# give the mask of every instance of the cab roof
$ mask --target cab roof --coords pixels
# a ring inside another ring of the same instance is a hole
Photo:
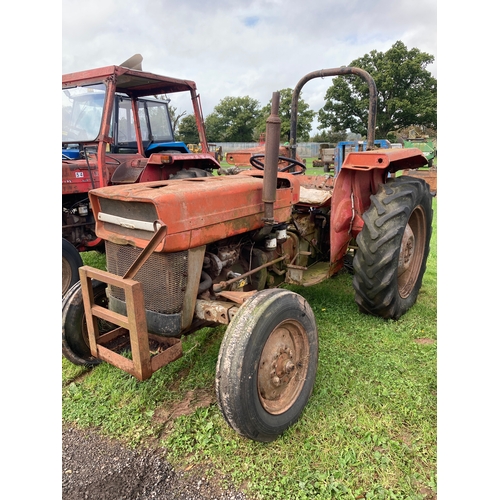
[[[104,67],[66,74],[62,76],[62,89],[78,86],[83,86],[103,82],[113,77],[116,82],[116,91],[125,93],[132,97],[138,97],[188,91],[196,91],[196,84],[192,81],[163,76],[135,69],[131,69],[123,66],[108,66]]]

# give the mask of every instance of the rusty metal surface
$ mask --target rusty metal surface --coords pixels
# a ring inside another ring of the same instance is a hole
[[[258,291],[253,290],[249,292],[224,291],[222,291],[217,294],[219,296],[227,299],[240,305],[244,303],[247,299],[254,295]]]
[[[278,415],[287,411],[296,401],[304,384],[309,362],[309,344],[306,331],[299,322],[291,319],[282,322],[272,331],[262,351],[258,367],[257,380],[260,400],[266,411],[274,415]]]
[[[262,199],[262,172],[252,176],[250,171],[233,176],[224,176],[174,180],[123,186],[115,186],[94,190],[90,195],[93,212],[98,220],[101,209],[99,199],[144,203],[150,203],[155,206],[156,214],[155,219],[160,219],[168,226],[169,231],[160,250],[173,252],[200,246],[263,227],[264,205]],[[97,220],[96,224],[96,233],[99,237],[122,244],[128,243],[142,249],[153,234],[146,231],[130,231],[112,224]],[[293,205],[298,201],[300,193],[300,183],[295,176],[280,174],[286,184],[277,191],[274,218],[282,223],[290,218]]]
[[[151,73],[114,65],[62,75],[62,87],[64,88],[79,85],[87,85],[92,82],[110,80],[115,81],[117,91],[138,97],[188,91],[192,91],[196,93],[196,84],[192,81],[163,76]]]
[[[312,72],[304,76],[297,84],[292,95],[290,125],[290,143],[292,150],[292,158],[296,158],[297,136],[297,126],[298,104],[300,93],[304,85],[309,81],[316,78],[322,78],[330,76],[338,76],[355,75],[361,77],[368,84],[369,90],[369,103],[367,133],[367,149],[373,149],[375,137],[376,114],[377,108],[377,91],[375,82],[369,73],[359,68],[353,67],[342,67],[338,68],[324,69]]]
[[[409,168],[416,168],[427,165],[428,163],[423,153],[417,148],[401,148],[399,149],[380,149],[369,151],[352,152],[348,153],[341,169],[356,169],[360,170],[383,169],[388,169],[389,173]]]
[[[141,381],[150,378],[153,372],[178,358],[182,355],[182,345],[178,339],[168,339],[150,335],[147,330],[146,314],[142,284],[136,281],[86,266],[79,269],[82,286],[82,293],[87,324],[91,354],[98,359],[105,361],[130,374]],[[127,310],[127,317],[95,304],[91,283],[93,278],[115,286],[122,287],[125,291]],[[132,356],[131,360],[123,356],[106,344],[127,332]],[[119,326],[117,328],[103,335],[99,335],[98,322],[99,318]],[[162,352],[150,353],[150,342],[152,338],[163,346]],[[159,238],[164,236],[165,229],[157,233]],[[144,258],[147,252],[138,259]]]
[[[124,275],[123,278],[126,279],[133,279],[139,270],[155,249],[165,238],[167,234],[167,227],[160,219],[155,222],[156,231],[153,237]]]
[[[230,285],[248,276],[255,274],[261,270],[274,265],[284,260],[290,259],[288,258],[290,257],[286,254],[284,255],[264,264],[253,269],[245,273],[241,274],[237,277],[229,280],[220,282],[214,286],[214,291],[219,292],[223,290]]]
[[[359,170],[342,168],[336,179],[331,202],[332,206],[330,226],[330,261],[335,264],[335,273],[343,267],[343,259],[350,240],[355,238],[364,225],[362,215],[370,205],[370,195],[376,192],[379,184],[385,182],[386,174],[383,169]]]
[[[398,264],[398,289],[399,293],[402,298],[407,298],[412,291],[418,278],[425,254],[426,230],[426,224],[425,213],[422,207],[418,205],[410,216],[404,232]]]
[[[266,135],[264,171],[264,181],[262,193],[262,200],[264,203],[264,214],[263,219],[266,224],[274,224],[274,203],[276,199],[276,190],[277,188],[276,181],[278,169],[279,144],[280,140],[280,129],[281,121],[278,114],[279,108],[280,96],[279,92],[274,92],[272,96],[271,113],[266,121]]]
[[[238,307],[235,303],[215,300],[199,300],[196,301],[195,312],[196,317],[205,321],[210,322],[227,325],[237,312]]]

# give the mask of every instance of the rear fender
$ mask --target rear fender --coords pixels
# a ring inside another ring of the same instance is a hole
[[[348,154],[336,179],[333,191],[330,232],[331,252],[330,261],[335,264],[334,269],[336,273],[343,265],[343,257],[346,253],[349,242],[359,234],[364,224],[362,215],[371,205],[370,196],[378,191],[379,185],[385,183],[388,175],[407,168],[414,169],[429,164],[420,150],[416,148],[408,149],[384,149],[361,152],[352,152]]]

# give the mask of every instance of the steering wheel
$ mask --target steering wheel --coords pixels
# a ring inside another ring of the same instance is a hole
[[[306,169],[305,164],[297,160],[283,156],[278,156],[279,161],[287,162],[286,165],[278,169],[279,172],[287,172],[291,169],[296,166],[300,168],[300,170],[293,172],[289,172],[293,175],[299,175],[304,173]],[[264,165],[259,158],[265,157],[265,154],[256,154],[250,157],[250,164],[255,168],[260,170],[264,170]]]

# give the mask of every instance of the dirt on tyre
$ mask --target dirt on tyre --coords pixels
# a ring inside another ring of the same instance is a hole
[[[68,241],[63,238],[62,241],[62,295],[64,296],[67,291],[80,279],[78,270],[83,264],[80,254],[76,248]]]
[[[91,355],[82,294],[81,283],[77,282],[65,295],[62,302],[62,354],[71,362],[76,365],[91,366],[99,364],[100,360]],[[106,284],[97,280],[92,280],[92,285],[94,297],[94,304],[106,307],[108,302],[106,294]],[[98,320],[99,331],[102,334],[117,327],[103,320]]]
[[[314,315],[307,301],[301,296],[291,291],[280,289],[267,289],[257,293],[243,304],[227,328],[219,353],[216,372],[216,390],[218,405],[227,423],[242,436],[256,441],[267,442],[273,441],[298,420],[312,393],[316,374],[318,358],[318,337]]]
[[[364,226],[356,240],[358,248],[353,261],[354,273],[353,284],[355,291],[355,299],[360,311],[387,319],[398,319],[412,307],[420,290],[428,256],[432,229],[432,199],[428,185],[424,180],[405,176],[388,179],[387,183],[380,186],[378,192],[371,196],[371,207],[363,214]]]

